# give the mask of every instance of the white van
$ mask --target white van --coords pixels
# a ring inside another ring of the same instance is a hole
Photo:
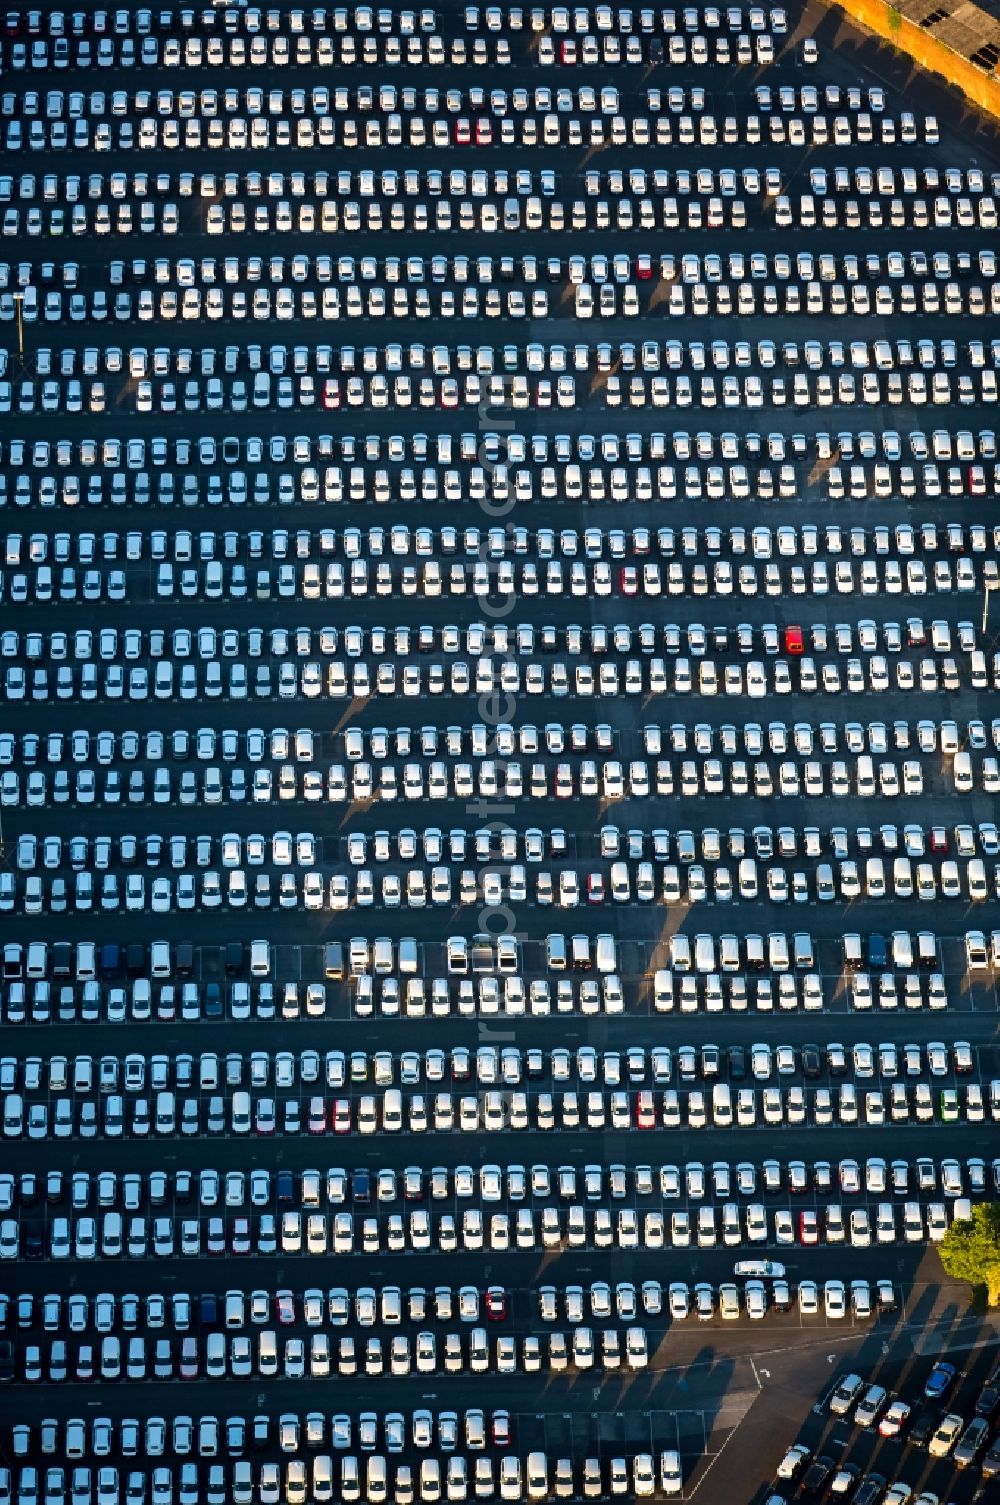
[[[398,1088],[391,1088],[385,1092],[383,1100],[382,1127],[387,1132],[401,1132],[403,1124],[402,1094]]]
[[[265,1329],[258,1334],[258,1373],[263,1377],[274,1377],[278,1371],[278,1354],[276,1334],[272,1329]]]
[[[695,938],[695,950],[694,954],[695,970],[700,973],[711,973],[716,971],[716,950],[714,937],[704,934],[698,934]]]
[[[540,1500],[546,1498],[548,1491],[548,1462],[546,1453],[542,1451],[533,1451],[528,1454],[526,1466],[526,1472],[527,1492],[529,1500]]]
[[[720,938],[720,951],[721,971],[726,972],[738,972],[740,968],[740,955],[738,939],[733,935],[725,935]]]
[[[117,1258],[121,1256],[123,1244],[123,1233],[122,1214],[116,1211],[110,1211],[104,1214],[102,1230],[102,1255],[106,1258]]]
[[[31,941],[28,946],[26,968],[26,974],[29,979],[45,979],[47,972],[47,944],[43,941]]]
[[[497,970],[502,974],[516,974],[520,967],[517,937],[510,935],[499,935],[496,940]],[[401,955],[400,971],[406,971],[402,964],[402,948]],[[414,963],[413,971],[417,969]]]
[[[598,972],[605,974],[614,973],[617,969],[617,957],[616,944],[613,936],[607,933],[596,936],[596,968]]]
[[[894,931],[891,938],[893,962],[896,968],[903,970],[911,970],[914,966],[913,943],[909,932],[903,931]]]
[[[155,1126],[156,1133],[162,1135],[171,1135],[175,1133],[176,1125],[176,1102],[173,1092],[167,1091],[160,1091],[156,1097]]]
[[[674,970],[684,972],[691,971],[691,950],[690,941],[687,936],[676,933],[670,937],[670,963]]]
[[[233,1134],[249,1134],[251,1127],[251,1101],[249,1092],[245,1090],[237,1090],[233,1095],[231,1106],[231,1126]]]
[[[986,970],[988,964],[988,955],[985,935],[983,931],[975,930],[966,933],[966,944],[967,964],[970,971]]]
[[[467,974],[469,966],[468,950],[466,937],[452,937],[447,940],[447,964],[448,972],[453,975],[463,975]]]
[[[660,1012],[673,1010],[674,1004],[674,998],[673,975],[671,969],[657,969],[654,974],[654,980],[653,989],[655,1010]]]
[[[341,1492],[344,1502],[357,1502],[360,1498],[360,1477],[357,1458],[353,1455],[347,1455],[341,1458]]]
[[[227,1361],[227,1342],[225,1334],[220,1332],[211,1332],[207,1334],[205,1351],[206,1375],[210,1378],[224,1378],[226,1374]]]
[[[369,1505],[383,1505],[387,1497],[387,1468],[386,1459],[381,1455],[373,1455],[367,1459],[367,1488],[366,1495]]]
[[[331,1455],[321,1454],[314,1457],[312,1464],[312,1496],[317,1505],[329,1505],[333,1497],[333,1470]]]
[[[716,1127],[731,1127],[733,1120],[732,1096],[730,1086],[724,1083],[714,1083],[712,1091],[712,1118]]]

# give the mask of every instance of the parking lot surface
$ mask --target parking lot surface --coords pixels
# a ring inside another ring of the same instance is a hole
[[[998,143],[991,131],[824,10],[810,6],[457,6],[212,6],[0,11],[0,917],[0,1505],[284,1505],[638,1497],[940,1505],[986,1498],[999,1468],[995,1333],[936,1372],[967,1331],[939,1320],[932,1250],[973,1203],[1000,1196],[1000,816]]]

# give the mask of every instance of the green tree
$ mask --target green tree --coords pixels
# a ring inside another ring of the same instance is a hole
[[[985,1286],[989,1305],[1000,1305],[1000,1203],[979,1204],[973,1208],[971,1219],[953,1222],[939,1246],[941,1262],[947,1274],[956,1279],[967,1281],[976,1286]]]

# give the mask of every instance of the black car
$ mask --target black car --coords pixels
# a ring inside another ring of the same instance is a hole
[[[141,942],[132,942],[127,945],[125,955],[125,969],[128,976],[135,977],[143,975],[147,966],[146,945]]]
[[[856,1491],[853,1501],[853,1505],[876,1505],[883,1495],[887,1482],[886,1477],[878,1473],[871,1473],[866,1476]]]
[[[909,1440],[911,1444],[920,1447],[926,1447],[937,1428],[940,1418],[940,1414],[937,1410],[929,1408],[921,1411],[912,1421],[909,1430]]]
[[[820,1077],[822,1073],[822,1057],[819,1047],[814,1044],[803,1044],[801,1054],[803,1076],[810,1080],[814,1080]]]
[[[836,1465],[834,1460],[826,1455],[821,1455],[812,1462],[802,1478],[800,1492],[804,1495],[818,1495],[825,1487]]]
[[[8,1339],[0,1339],[0,1382],[10,1382],[14,1376],[14,1350],[12,1341]]]
[[[1000,1369],[990,1375],[984,1385],[975,1403],[974,1414],[988,1419],[992,1418],[1000,1407]]]
[[[731,1080],[736,1081],[745,1080],[747,1073],[747,1063],[745,1046],[735,1045],[728,1048],[728,1067]]]
[[[22,1223],[22,1254],[24,1258],[34,1260],[44,1258],[44,1241],[42,1224],[38,1220],[32,1219]]]

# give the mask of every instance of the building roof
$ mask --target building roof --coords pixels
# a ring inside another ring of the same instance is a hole
[[[1000,75],[1000,0],[956,0],[895,0],[896,9],[911,22],[927,30],[936,40],[990,74]]]

